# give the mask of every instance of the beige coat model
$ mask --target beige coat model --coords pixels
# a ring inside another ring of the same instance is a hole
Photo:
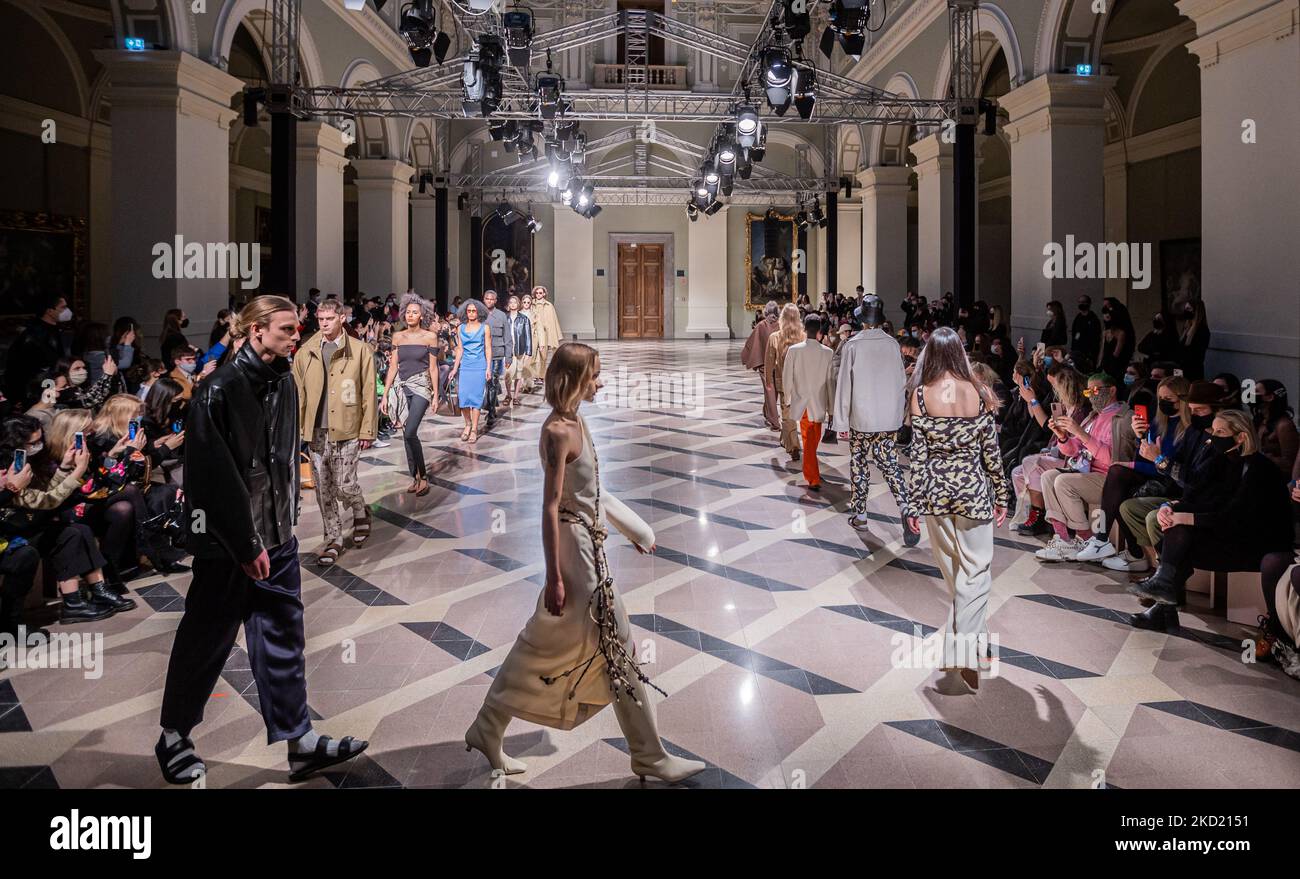
[[[598,630],[587,608],[597,587],[595,555],[597,550],[586,526],[561,520],[559,536],[560,574],[566,589],[563,615],[551,615],[544,605],[544,590],[540,592],[534,614],[525,625],[496,676],[485,699],[488,706],[524,720],[559,729],[571,729],[592,717],[613,700],[605,661],[598,648]],[[599,526],[607,521],[636,544],[647,549],[655,544],[654,532],[634,511],[601,489],[597,502],[596,457],[585,421],[580,418],[584,439],[583,452],[565,468],[560,504],[561,510],[574,510]],[[615,606],[620,638],[625,644],[630,636],[629,622],[616,590]],[[557,676],[584,663],[594,655],[595,659],[583,674],[581,669],[566,677]],[[550,684],[543,682],[543,676],[559,678]]]
[[[329,366],[328,439],[332,442],[345,442],[356,439],[373,440],[377,435],[378,415],[374,354],[368,345],[344,332],[340,338],[345,344],[335,351]],[[304,344],[294,356],[292,371],[298,389],[299,421],[303,441],[312,442],[322,388],[324,369],[321,353],[324,339],[323,333],[317,333]]]
[[[532,323],[534,354],[531,368],[535,376],[544,379],[546,369],[549,363],[550,355],[564,341],[555,306],[548,300],[534,300],[530,316]]]

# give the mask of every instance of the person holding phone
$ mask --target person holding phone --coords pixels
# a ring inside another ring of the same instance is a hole
[[[297,519],[299,430],[297,392],[287,359],[299,339],[295,303],[281,296],[258,296],[243,309],[238,322],[247,342],[199,388],[187,419],[185,482],[185,520],[192,524],[188,543],[194,554],[193,575],[170,657],[160,713],[161,734],[154,750],[163,776],[169,783],[188,784],[207,771],[189,735],[199,723],[242,625],[269,742],[289,741],[290,782],[302,780],[321,769],[357,757],[369,744],[346,736],[339,740],[314,732],[307,702],[303,610],[298,544],[292,529]]]
[[[0,632],[17,639],[20,627],[24,626],[24,608],[27,596],[32,588],[41,559],[38,550],[19,533],[11,529],[8,516],[0,514],[0,576],[4,576],[0,588]],[[0,450],[0,512],[10,509],[16,497],[28,489],[33,479],[33,472],[26,460],[26,448]],[[42,629],[27,629],[27,639],[33,639],[49,635]]]
[[[1084,377],[1067,364],[1057,364],[1046,375],[1052,396],[1042,401],[1032,387],[1021,387],[1021,399],[1027,398],[1028,412],[1039,430],[1027,429],[1026,434],[1031,440],[1041,438],[1036,451],[1024,454],[1020,463],[1011,470],[1011,478],[1017,497],[1028,502],[1025,521],[1016,527],[1016,533],[1031,536],[1051,535],[1052,531],[1046,519],[1046,503],[1042,493],[1042,479],[1045,472],[1065,465],[1066,456],[1060,450],[1061,438],[1050,426],[1051,419],[1065,413],[1077,421],[1084,417]],[[1034,446],[1021,445],[1021,451],[1027,451]]]

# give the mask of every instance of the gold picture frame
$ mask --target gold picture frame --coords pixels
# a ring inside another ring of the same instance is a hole
[[[755,263],[755,234],[763,235],[768,213],[758,214],[746,213],[746,286],[745,309],[749,311],[760,311],[769,299],[774,299],[780,304],[794,302],[797,294],[797,276],[793,269],[794,250],[799,247],[799,233],[794,216],[776,212],[775,218],[788,226],[790,234],[787,250],[783,234],[781,243],[785,252],[772,257],[764,253],[761,259],[776,259],[781,261],[780,265],[769,263],[760,265]],[[784,274],[784,284],[780,276]]]
[[[0,318],[30,317],[35,313],[34,298],[53,288],[67,299],[75,313],[87,314],[87,293],[88,225],[86,219],[38,212],[0,211]]]

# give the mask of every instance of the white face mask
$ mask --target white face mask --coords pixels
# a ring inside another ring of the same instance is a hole
[[[188,361],[178,361],[177,364],[181,371],[187,374],[193,374],[197,367],[196,362]]]
[[[58,313],[57,320],[62,323],[72,321],[73,313],[70,308],[65,306],[63,310]]]
[[[88,371],[84,369],[79,370],[73,370],[69,372],[69,380],[72,385],[78,386],[85,383],[88,377]]]
[[[38,443],[28,446],[26,450],[28,456],[31,457],[39,453],[43,450],[43,442],[38,442]]]

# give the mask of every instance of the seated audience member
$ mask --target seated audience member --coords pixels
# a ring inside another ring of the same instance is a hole
[[[182,387],[181,399],[188,401],[192,398],[198,368],[197,361],[197,351],[186,344],[172,349],[168,357],[176,364],[168,375]]]
[[[1263,560],[1268,554],[1292,550],[1291,504],[1286,489],[1286,477],[1259,452],[1253,423],[1240,410],[1223,410],[1214,418],[1208,443],[1213,453],[1187,482],[1181,499],[1164,504],[1157,512],[1157,524],[1161,531],[1158,567],[1153,575],[1130,585],[1130,592],[1165,606],[1162,622],[1167,629],[1177,625],[1176,607],[1185,601],[1185,584],[1195,568],[1224,572],[1259,571]],[[1135,614],[1133,625],[1150,629],[1152,620]]]
[[[1275,379],[1263,379],[1255,383],[1256,398],[1252,410],[1259,440],[1259,451],[1284,473],[1290,473],[1295,463],[1300,445],[1300,435],[1297,431],[1294,412],[1288,405],[1286,387]]]
[[[24,608],[27,596],[33,586],[41,555],[14,526],[8,513],[15,497],[27,489],[33,476],[30,465],[24,463],[22,468],[15,470],[13,450],[0,451],[0,576],[4,577],[0,589],[0,632],[17,638],[20,627],[24,625]],[[43,629],[28,629],[28,638],[39,637],[46,634]]]
[[[1041,482],[1044,472],[1066,465],[1067,456],[1060,451],[1061,436],[1051,429],[1052,412],[1059,407],[1062,415],[1068,414],[1076,424],[1087,418],[1088,406],[1084,395],[1084,377],[1068,365],[1054,363],[1046,379],[1051,388],[1051,398],[1047,402],[1034,396],[1036,392],[1022,385],[1021,396],[1031,395],[1027,401],[1031,422],[1026,429],[1028,438],[1045,437],[1045,441],[1035,448],[1024,444],[1021,463],[1012,468],[1011,475],[1018,501],[1018,510],[1025,509],[1025,520],[1014,530],[1024,535],[1045,535],[1053,533],[1047,520]]]
[[[1090,510],[1099,506],[1107,472],[1115,455],[1125,456],[1118,444],[1132,438],[1131,430],[1121,415],[1125,408],[1116,398],[1114,380],[1103,372],[1090,376],[1085,394],[1092,412],[1081,423],[1066,415],[1054,417],[1049,423],[1060,443],[1059,450],[1068,458],[1067,469],[1054,469],[1042,474],[1041,493],[1045,502],[1045,514],[1055,534],[1048,546],[1035,553],[1038,559],[1045,562],[1072,561],[1083,551],[1097,552],[1105,541],[1105,534],[1094,534]]]
[[[77,358],[63,358],[56,365],[51,376],[57,396],[56,409],[97,409],[113,394],[121,389],[122,381],[115,362],[109,357],[102,361],[103,376],[94,383],[89,382],[89,371],[84,360]]]
[[[1268,553],[1261,562],[1261,583],[1267,612],[1260,620],[1261,635],[1257,642],[1257,654],[1261,657],[1271,654],[1289,676],[1300,678],[1300,656],[1297,652],[1297,637],[1300,633],[1300,558],[1293,548]],[[1292,469],[1289,491],[1294,521],[1300,522],[1300,457]]]
[[[150,388],[157,379],[167,374],[167,370],[161,361],[151,358],[145,358],[133,368],[132,373],[127,379],[128,387],[133,388],[132,392],[141,400],[145,399]]]

